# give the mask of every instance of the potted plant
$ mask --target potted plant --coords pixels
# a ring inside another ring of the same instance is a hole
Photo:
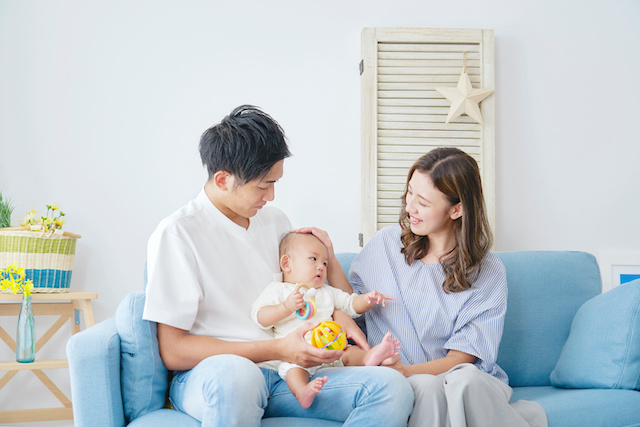
[[[11,226],[11,215],[14,209],[14,207],[10,199],[3,196],[2,191],[0,191],[0,228],[9,227]]]

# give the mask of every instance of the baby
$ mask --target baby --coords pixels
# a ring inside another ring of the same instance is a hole
[[[252,307],[252,319],[263,329],[273,329],[275,337],[279,338],[287,335],[307,322],[319,322],[332,319],[333,310],[340,310],[355,318],[378,304],[386,305],[386,301],[395,299],[373,291],[363,295],[350,294],[325,284],[327,273],[328,253],[324,244],[312,234],[289,233],[282,240],[280,246],[280,263],[284,282],[272,282],[266,287]],[[310,382],[310,376],[314,374],[319,367],[305,368],[285,362],[280,362],[279,373],[303,408],[308,408],[327,381],[327,377],[319,377]],[[400,348],[397,338],[391,339],[391,333],[387,333],[381,343],[366,352],[359,351],[351,353],[348,346],[340,361],[342,366],[379,366],[385,359],[397,355]],[[297,283],[309,285],[315,292],[316,309],[312,317],[307,320],[299,319],[295,312],[306,307],[303,294],[295,289]]]

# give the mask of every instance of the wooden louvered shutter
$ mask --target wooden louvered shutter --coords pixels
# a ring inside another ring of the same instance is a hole
[[[494,95],[490,96],[479,105],[485,122],[483,127],[465,114],[445,124],[451,103],[433,88],[438,87],[455,87],[462,71],[466,51],[466,69],[474,88],[494,89],[494,42],[492,30],[460,30],[404,28],[365,28],[362,33],[362,180],[361,245],[365,243],[382,227],[397,223],[401,207],[401,200],[409,168],[418,157],[439,146],[455,146],[472,155],[479,164],[490,224],[495,233],[495,166],[494,162],[495,128]]]

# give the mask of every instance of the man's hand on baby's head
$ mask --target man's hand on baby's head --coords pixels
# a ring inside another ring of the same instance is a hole
[[[328,251],[330,256],[333,252],[333,245],[331,240],[328,234],[325,230],[320,229],[316,227],[305,227],[297,229],[291,231],[294,233],[307,234],[311,234],[313,235],[324,244]]]

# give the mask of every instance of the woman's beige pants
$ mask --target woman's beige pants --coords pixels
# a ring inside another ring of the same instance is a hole
[[[470,364],[461,364],[444,373],[436,376],[427,374],[411,375],[408,379],[413,388],[415,396],[414,410],[409,420],[408,427],[547,427],[547,419],[543,408],[535,402],[521,400],[510,404],[509,402],[513,392],[510,386]]]

